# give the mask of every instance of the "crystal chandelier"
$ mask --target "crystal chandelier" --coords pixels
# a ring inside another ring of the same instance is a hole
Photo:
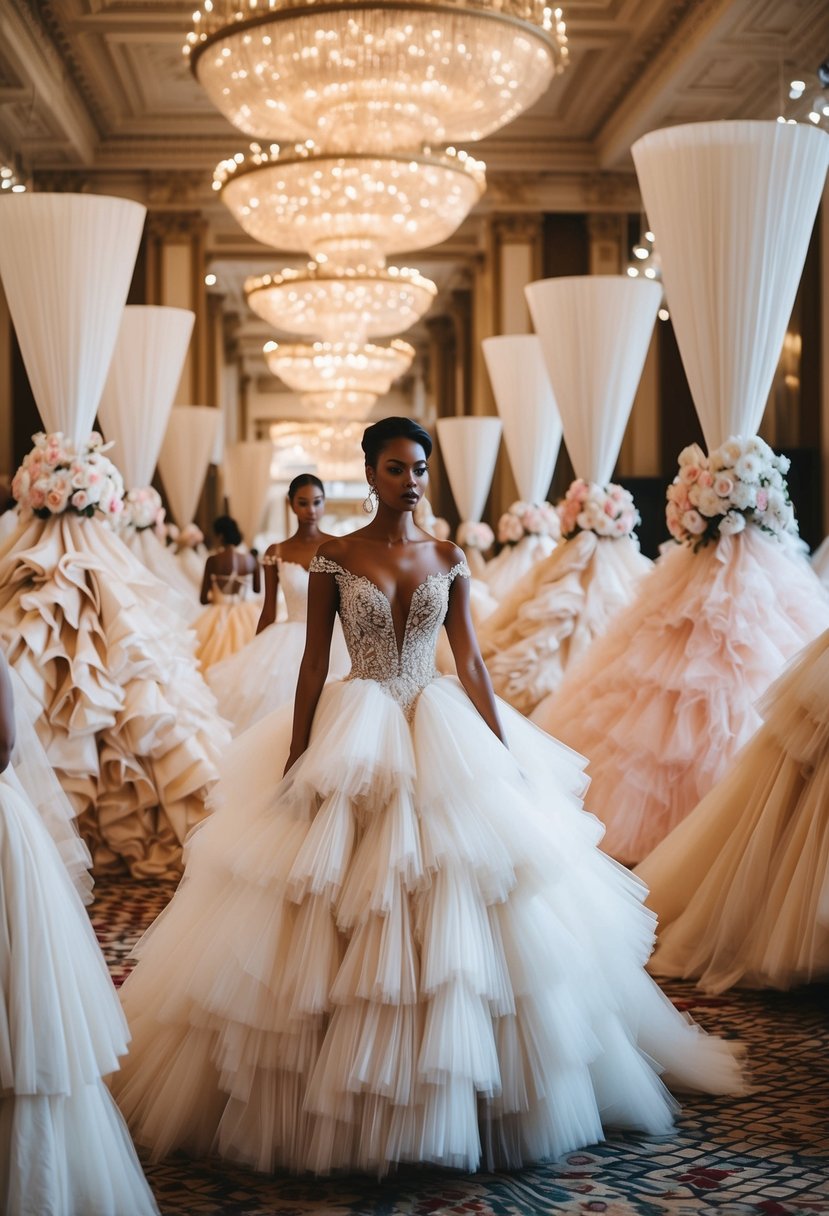
[[[269,342],[263,347],[269,370],[294,391],[300,393],[361,392],[381,396],[388,392],[393,381],[407,371],[415,354],[414,347],[397,338],[387,346],[343,342],[287,343]]]
[[[378,156],[361,155],[333,156],[322,153],[311,143],[284,152],[275,144],[266,151],[254,144],[249,158],[240,153],[218,165],[212,183],[242,228],[253,238],[275,248],[309,253],[316,261],[381,269],[390,254],[424,248],[444,241],[455,231],[485,190],[484,165],[464,152],[427,153]]]
[[[246,279],[244,288],[248,304],[258,316],[274,327],[307,338],[361,342],[370,337],[387,337],[406,330],[416,323],[429,308],[437,293],[436,285],[413,269],[393,267],[371,270],[330,267],[310,263],[305,270],[285,270],[280,274]]]
[[[184,48],[194,72],[216,107],[239,129],[255,139],[270,139],[275,131],[288,140],[316,139],[329,151],[391,152],[485,137],[534,104],[567,62],[567,37],[561,10],[550,8],[544,0],[376,0],[202,0]]]
[[[354,390],[334,390],[326,392],[310,392],[301,394],[300,398],[304,416],[315,419],[325,420],[362,421],[369,416],[378,398],[376,393]]]

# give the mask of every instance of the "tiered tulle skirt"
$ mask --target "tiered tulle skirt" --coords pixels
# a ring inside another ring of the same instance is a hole
[[[659,915],[660,936],[652,967],[660,974],[697,978],[702,987],[715,992],[737,985],[783,988],[829,976],[829,631],[809,646],[795,665],[767,691],[758,708],[766,720],[725,777],[638,870],[652,890],[648,902]]]
[[[166,603],[167,590],[103,523],[66,514],[44,522],[35,520],[15,534],[0,551],[0,632],[8,658],[42,711],[36,727],[46,752],[75,808],[98,870],[129,868],[138,878],[180,873],[182,842],[192,826],[205,815],[205,793],[216,777],[218,756],[229,740],[228,730],[217,714],[215,701],[195,666],[193,635]]]
[[[12,772],[0,776],[0,1065],[0,1209],[9,1216],[149,1216],[156,1211],[123,1121],[101,1078],[116,1069],[129,1041],[126,1024],[87,916],[53,843]]]
[[[580,810],[584,763],[502,705],[511,752],[495,740],[454,679],[443,677],[424,689],[411,722],[381,685],[357,679],[329,685],[322,693],[309,748],[281,782],[290,733],[289,711],[280,711],[234,741],[217,793],[217,810],[190,840],[186,877],[172,903],[139,946],[139,963],[121,993],[135,1042],[125,1072],[116,1079],[117,1097],[137,1139],[157,1158],[179,1147],[197,1155],[212,1151],[262,1170],[362,1170],[383,1174],[400,1161],[429,1162],[467,1169],[549,1158],[602,1138],[606,1125],[666,1133],[677,1107],[658,1074],[681,1086],[727,1093],[741,1088],[740,1072],[729,1047],[697,1030],[677,1013],[644,972],[654,929],[639,882],[595,848],[601,826]]]
[[[791,657],[829,625],[829,598],[803,558],[753,528],[695,553],[684,547],[669,549],[643,581],[632,605],[569,671],[558,692],[533,719],[546,730],[589,757],[591,786],[587,804],[608,826],[603,848],[626,864],[643,860],[727,772],[735,754],[761,724],[754,704]]]

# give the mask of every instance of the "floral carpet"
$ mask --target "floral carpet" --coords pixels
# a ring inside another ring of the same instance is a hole
[[[672,1001],[708,1029],[746,1043],[752,1070],[753,1093],[740,1099],[686,1098],[675,1132],[668,1138],[618,1136],[552,1164],[509,1174],[467,1176],[426,1169],[405,1171],[381,1183],[363,1178],[339,1178],[323,1181],[258,1175],[215,1160],[192,1162],[180,1156],[145,1170],[164,1216],[463,1216],[534,1216],[548,1213],[587,1216],[829,1216],[829,988],[816,986],[789,993],[734,992],[718,998],[701,997],[689,984],[672,983],[665,988]],[[91,918],[117,985],[128,974],[130,948],[172,895],[172,885],[110,879],[98,883]]]

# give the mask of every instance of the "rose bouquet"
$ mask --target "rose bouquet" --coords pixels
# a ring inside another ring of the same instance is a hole
[[[497,527],[497,537],[500,544],[515,545],[527,535],[549,536],[556,540],[560,538],[561,530],[558,513],[551,503],[532,504],[521,501],[513,503],[499,519]]]
[[[461,523],[458,529],[457,536],[457,543],[462,547],[480,551],[488,550],[494,542],[494,534],[490,526],[484,522],[470,522]]]
[[[166,539],[166,528],[164,522],[166,513],[159,494],[151,485],[129,490],[126,495],[122,521],[125,528],[130,527],[137,531],[154,528],[160,539]]]
[[[204,543],[204,535],[200,528],[192,522],[184,526],[181,530],[176,532],[176,538],[179,549],[186,548],[195,549]]]
[[[12,492],[24,517],[30,513],[44,520],[67,511],[89,518],[99,511],[106,519],[115,520],[121,515],[124,505],[124,487],[120,472],[105,454],[111,444],[104,445],[100,434],[93,432],[83,445],[78,447],[59,432],[47,434],[41,432],[33,436],[34,447],[25,457],[12,482]]]
[[[630,493],[620,485],[611,483],[605,487],[576,478],[571,484],[564,498],[557,508],[562,534],[565,539],[570,539],[581,531],[592,531],[601,537],[618,538],[632,535],[641,518]]]
[[[751,523],[778,539],[799,534],[785,476],[791,464],[786,456],[778,455],[757,435],[745,439],[738,436],[730,438],[708,456],[696,444],[685,448],[679,455],[679,472],[667,491],[666,515],[668,528],[673,539],[695,550],[726,535],[736,535]]]

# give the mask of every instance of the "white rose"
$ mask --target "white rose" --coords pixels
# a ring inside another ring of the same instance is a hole
[[[735,474],[741,480],[754,485],[758,482],[761,469],[761,463],[758,457],[750,454],[746,454],[737,459],[734,468]]]
[[[739,511],[756,508],[757,494],[756,487],[750,484],[744,482],[738,481],[735,485],[731,495],[731,500],[734,507]]]
[[[734,535],[744,530],[746,523],[744,516],[738,512],[734,511],[730,511],[719,521],[719,531],[721,535]]]
[[[701,487],[696,498],[696,505],[699,511],[705,516],[712,517],[721,514],[722,510],[722,501],[715,491],[712,487]]]
[[[730,437],[717,451],[718,455],[729,463],[734,464],[743,456],[743,446],[739,437]]]
[[[696,510],[685,511],[682,517],[682,524],[686,531],[693,535],[700,535],[706,530],[707,522]]]

